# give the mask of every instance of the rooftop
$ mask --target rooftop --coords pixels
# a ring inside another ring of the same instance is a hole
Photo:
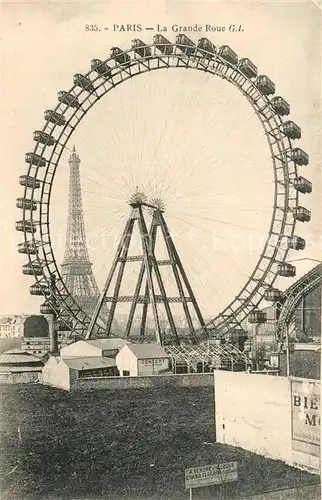
[[[170,357],[168,355],[162,347],[158,344],[154,344],[150,343],[152,344],[128,344],[128,348],[132,351],[135,356],[140,359],[159,358],[166,358]]]
[[[1,365],[0,363],[0,373],[15,373],[36,372],[41,372],[42,370],[42,365],[38,364],[35,364],[31,366],[25,365],[21,366],[11,365]]]
[[[25,363],[27,364],[32,363],[41,363],[42,359],[38,357],[31,353],[21,349],[14,349],[8,351],[1,355],[0,356],[0,364],[15,364],[20,363],[18,364]]]
[[[94,347],[101,348],[99,349],[105,350],[121,348],[125,345],[130,343],[128,341],[120,337],[112,337],[110,338],[105,338],[93,340],[86,340],[85,342],[90,345]]]
[[[64,363],[70,368],[79,371],[95,369],[111,367],[115,367],[116,363],[114,359],[110,358],[102,357],[85,357],[87,358],[71,359],[63,359]]]

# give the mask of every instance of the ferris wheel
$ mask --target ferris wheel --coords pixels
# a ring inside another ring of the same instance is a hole
[[[50,217],[52,193],[56,172],[60,167],[62,157],[74,132],[81,123],[83,119],[106,94],[118,92],[117,87],[138,75],[146,74],[148,78],[154,70],[182,69],[188,74],[195,70],[220,79],[235,87],[255,113],[265,135],[273,173],[274,199],[267,236],[256,263],[239,292],[206,326],[210,336],[221,336],[240,330],[242,322],[247,318],[250,323],[259,323],[267,321],[264,313],[258,309],[262,300],[279,301],[281,292],[273,286],[278,276],[290,277],[295,275],[295,267],[285,261],[290,249],[301,250],[305,248],[305,240],[294,233],[297,221],[310,221],[311,212],[299,204],[299,193],[311,193],[312,183],[298,174],[298,167],[308,165],[308,154],[292,142],[301,138],[301,129],[295,122],[284,118],[290,113],[290,106],[284,98],[275,95],[275,84],[267,75],[259,75],[256,65],[249,58],[240,58],[228,45],[216,46],[206,38],[201,38],[196,44],[184,34],[177,35],[174,44],[160,34],[154,36],[152,43],[145,43],[137,39],[133,40],[131,47],[126,50],[114,46],[106,60],[92,59],[90,70],[83,74],[75,73],[73,86],[67,91],[58,91],[58,103],[44,114],[45,122],[42,129],[34,132],[33,137],[35,144],[32,152],[26,153],[27,172],[18,181],[23,188],[23,195],[17,199],[17,206],[23,215],[16,223],[16,230],[22,232],[24,239],[18,246],[18,252],[27,256],[28,260],[23,267],[23,273],[34,277],[35,281],[30,288],[30,294],[45,296],[46,300],[40,309],[43,314],[55,313],[62,323],[82,335],[86,333],[91,319],[74,299],[66,286],[59,270],[52,243]],[[50,286],[55,275],[55,290]],[[97,332],[102,328],[97,325]]]

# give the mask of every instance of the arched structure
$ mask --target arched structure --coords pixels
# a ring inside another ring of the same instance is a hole
[[[290,111],[290,106],[281,96],[275,96],[275,85],[267,75],[258,75],[258,70],[254,63],[247,58],[240,58],[228,45],[216,46],[206,38],[202,38],[196,43],[180,33],[173,44],[162,35],[155,35],[153,43],[147,44],[137,39],[133,40],[131,47],[125,51],[115,46],[111,49],[110,57],[103,61],[93,58],[89,72],[74,75],[74,83],[69,90],[58,92],[58,103],[53,109],[45,111],[45,122],[43,128],[34,132],[35,145],[32,152],[26,153],[27,172],[19,178],[23,189],[23,196],[16,201],[22,212],[22,217],[16,224],[16,229],[24,234],[23,242],[19,244],[18,251],[27,255],[28,261],[23,267],[23,273],[36,277],[31,293],[45,295],[47,301],[43,307],[47,310],[48,305],[62,321],[73,322],[73,332],[84,336],[91,319],[70,294],[59,271],[52,247],[49,221],[52,187],[62,154],[75,129],[90,110],[109,92],[116,90],[119,85],[134,77],[155,70],[184,68],[188,71],[192,70],[206,72],[227,81],[236,87],[254,110],[265,133],[272,160],[272,174],[275,186],[274,203],[268,235],[257,264],[239,293],[229,305],[207,325],[209,336],[219,337],[239,330],[242,321],[248,316],[254,323],[265,320],[259,309],[259,304],[272,289],[276,278],[283,266],[290,248],[298,250],[305,248],[305,240],[295,234],[296,220],[305,221],[310,220],[310,212],[299,205],[299,193],[311,192],[311,183],[298,174],[298,167],[308,163],[308,156],[301,148],[293,146],[292,141],[301,138],[301,128],[293,122],[284,118]],[[49,296],[50,280],[52,275],[56,276],[55,298]],[[105,330],[96,324],[94,331],[98,334]]]

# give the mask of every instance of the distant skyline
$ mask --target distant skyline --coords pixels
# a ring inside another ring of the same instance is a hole
[[[163,190],[169,224],[192,281],[205,316],[215,314],[241,287],[256,260],[257,246],[267,232],[272,194],[269,152],[259,125],[246,101],[239,94],[219,81],[214,82],[202,74],[188,76],[160,72],[160,75],[146,75],[121,86],[88,115],[71,139],[81,158],[82,186],[89,248],[99,286],[103,284],[128,212],[126,201],[137,184],[149,186],[151,193]],[[19,311],[37,313],[42,299],[28,295],[32,279],[22,275],[23,257],[16,252],[16,245],[22,238],[13,228],[20,215],[14,204],[21,191],[17,178],[26,171],[23,154],[33,147],[32,132],[43,125],[43,111],[55,105],[58,91],[70,89],[74,72],[87,72],[92,58],[106,59],[111,46],[129,47],[133,38],[151,39],[151,33],[84,32],[84,25],[104,18],[112,22],[140,22],[140,16],[148,23],[171,24],[206,23],[212,18],[221,23],[240,22],[246,27],[243,33],[188,34],[192,38],[206,36],[217,44],[229,43],[241,56],[249,57],[276,82],[276,93],[283,96],[291,105],[290,118],[301,126],[303,135],[298,145],[310,154],[310,165],[300,169],[300,174],[313,182],[313,194],[301,197],[301,204],[313,211],[310,224],[297,224],[297,233],[306,239],[308,248],[303,252],[290,252],[289,260],[304,258],[320,259],[322,254],[321,223],[321,149],[319,131],[321,80],[321,44],[319,16],[313,3],[205,4],[200,11],[185,3],[153,3],[153,9],[147,9],[149,4],[128,4],[126,16],[121,5],[91,3],[5,3],[2,9],[2,55],[1,136],[3,140],[0,156],[2,170],[0,275],[1,285],[0,314],[7,314]],[[68,154],[66,150],[56,176],[51,208],[51,228],[57,264],[62,262],[67,220]],[[312,261],[298,261],[298,277],[314,265]],[[150,163],[158,136],[162,139],[155,166]],[[152,182],[154,169],[161,172],[156,190]],[[277,285],[284,289],[291,282],[287,280],[279,280]],[[236,248],[236,243],[245,245],[254,244],[255,248]],[[169,39],[174,40],[175,34],[167,33]],[[247,183],[254,187],[247,192]],[[125,183],[119,175],[125,173]]]

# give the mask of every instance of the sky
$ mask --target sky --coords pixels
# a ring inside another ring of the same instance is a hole
[[[273,192],[271,164],[266,139],[252,110],[236,89],[217,79],[203,74],[167,71],[142,76],[123,85],[102,99],[75,132],[58,168],[51,203],[51,232],[57,262],[62,262],[67,221],[68,181],[68,155],[74,143],[80,156],[85,220],[90,255],[99,286],[103,285],[119,238],[129,212],[127,201],[137,186],[147,192],[148,197],[163,197],[168,224],[204,314],[216,314],[240,289],[257,261],[261,242],[267,233],[271,213]],[[298,145],[310,154],[310,164],[299,173],[313,182],[313,194],[301,197],[301,203],[312,211],[312,221],[306,225],[298,223],[296,232],[307,240],[307,250],[289,253],[290,260],[321,258],[321,59],[321,18],[319,9],[314,2],[170,2],[3,2],[1,21],[1,147],[0,151],[1,181],[0,314],[38,312],[39,299],[28,295],[32,279],[22,275],[21,269],[24,259],[15,249],[21,237],[14,229],[14,222],[19,219],[19,210],[15,208],[15,199],[23,194],[17,178],[26,171],[23,155],[33,147],[32,132],[42,127],[44,110],[52,108],[57,103],[57,91],[71,88],[74,73],[88,71],[92,58],[106,59],[112,46],[129,47],[132,39],[152,40],[153,31],[145,31],[145,27],[167,26],[166,37],[174,41],[173,25],[200,24],[204,31],[187,35],[195,41],[204,35],[216,44],[229,44],[242,57],[248,57],[276,83],[276,92],[291,104],[291,119],[302,127],[302,138]],[[205,24],[216,26],[243,25],[242,32],[217,31],[209,33],[204,32]],[[113,31],[113,25],[142,24],[144,30],[140,33]],[[298,276],[314,265],[312,259],[298,262]],[[99,25],[102,31],[86,32],[85,25]],[[291,282],[279,279],[278,286],[283,289]],[[128,279],[128,286],[133,280],[133,272]]]

